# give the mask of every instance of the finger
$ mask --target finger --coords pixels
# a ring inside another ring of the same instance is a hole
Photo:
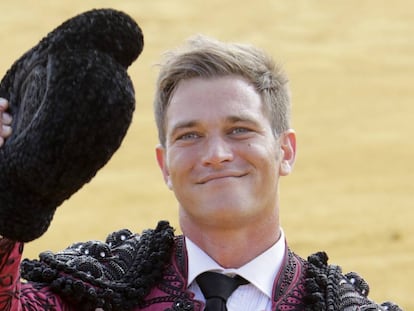
[[[3,137],[0,136],[0,147],[4,144],[4,140]]]
[[[10,126],[4,125],[3,125],[1,129],[1,131],[0,136],[4,138],[6,138],[10,136],[12,132],[12,128]]]
[[[0,98],[0,112],[3,112],[7,110],[8,106],[8,101],[6,99],[2,98]]]
[[[3,112],[1,116],[1,120],[3,125],[11,125],[12,121],[12,118],[10,114],[5,112]]]

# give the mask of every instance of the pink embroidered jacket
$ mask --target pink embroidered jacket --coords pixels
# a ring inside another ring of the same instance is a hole
[[[173,237],[171,232],[159,226],[156,230],[144,232],[141,236],[134,235],[127,230],[116,232],[104,243],[94,241],[75,244],[61,253],[55,254],[48,252],[40,254],[40,261],[23,261],[21,265],[22,276],[31,281],[22,281],[19,269],[24,244],[6,239],[0,240],[0,310],[13,311],[55,310],[60,311],[98,310],[167,311],[201,311],[204,307],[203,303],[192,298],[194,294],[187,290],[187,262],[185,244],[182,236]],[[327,257],[323,252],[310,257],[307,262],[287,249],[284,264],[274,283],[272,302],[272,310],[401,310],[395,305],[387,303],[380,306],[367,299],[368,287],[364,281],[355,274],[343,276],[339,267],[327,265]]]

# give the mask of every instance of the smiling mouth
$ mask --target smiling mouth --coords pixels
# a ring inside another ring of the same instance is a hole
[[[239,178],[245,176],[246,174],[242,175],[214,175],[206,177],[200,180],[197,184],[205,184],[214,181],[216,181],[224,179],[235,178]]]

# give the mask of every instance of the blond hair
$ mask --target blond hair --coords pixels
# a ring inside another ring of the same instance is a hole
[[[156,92],[154,102],[154,112],[158,131],[159,141],[164,147],[166,140],[165,125],[166,111],[174,91],[181,80],[195,78],[211,78],[232,75],[239,76],[247,80],[256,90],[260,95],[263,101],[265,111],[271,123],[275,137],[290,128],[290,94],[287,78],[281,67],[276,65],[270,57],[262,51],[249,45],[223,42],[199,35],[189,39],[184,46],[166,53],[160,71],[156,86]]]

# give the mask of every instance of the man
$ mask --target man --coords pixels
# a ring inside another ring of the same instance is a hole
[[[292,253],[287,246],[279,218],[279,178],[290,174],[295,161],[296,147],[295,133],[290,127],[290,98],[287,78],[265,53],[250,46],[224,43],[199,36],[189,41],[187,45],[168,54],[161,68],[156,91],[154,106],[160,144],[156,149],[156,156],[166,184],[174,193],[179,204],[179,220],[183,235],[174,237],[168,224],[161,222],[155,230],[150,230],[138,236],[126,230],[111,234],[105,243],[94,242],[78,243],[58,254],[44,253],[39,261],[25,261],[22,265],[22,276],[30,282],[19,284],[17,271],[22,245],[6,238],[0,241],[2,252],[1,278],[10,280],[0,292],[0,298],[12,296],[4,310],[195,310],[245,310],[401,310],[391,303],[378,305],[368,300],[368,285],[356,274],[343,275],[339,267],[328,265],[325,253],[318,253],[305,260]],[[1,132],[4,140],[10,135],[10,119],[3,111],[2,122],[7,127]],[[230,275],[228,282],[241,281],[229,290],[215,278]],[[221,288],[221,293],[210,293],[216,288]],[[218,272],[206,276],[205,271]]]

